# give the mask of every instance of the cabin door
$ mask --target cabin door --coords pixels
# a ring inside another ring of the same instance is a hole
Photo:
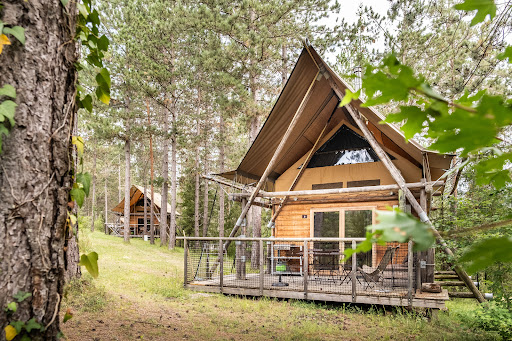
[[[358,208],[328,208],[324,209],[311,209],[311,227],[312,237],[317,238],[364,238],[366,234],[366,227],[373,223],[374,212],[373,208],[364,209]],[[314,262],[319,268],[327,270],[337,268],[343,256],[344,249],[353,247],[351,242],[314,242],[313,249],[315,256]],[[371,266],[374,262],[372,249],[369,252],[357,254],[357,266],[361,267],[364,265]]]
[[[313,212],[313,233],[315,238],[336,238],[340,237],[340,211],[321,211]],[[338,268],[340,254],[340,243],[336,242],[314,242],[313,248],[314,262],[316,269],[321,270],[334,270]]]

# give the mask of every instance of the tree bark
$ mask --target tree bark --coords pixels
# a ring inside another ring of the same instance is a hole
[[[171,215],[169,231],[169,240],[168,249],[174,249],[176,244],[176,207],[177,185],[177,120],[177,114],[174,110],[171,114],[172,119],[171,150]]]
[[[219,171],[220,173],[224,172],[225,162],[225,148],[223,142],[224,141],[225,125],[224,119],[221,112],[219,122],[219,139],[221,143],[219,147]],[[224,235],[225,212],[224,210],[225,200],[224,191],[221,184],[219,184],[220,189],[219,194],[219,215],[218,219],[219,237],[223,237]]]
[[[124,242],[128,243],[130,242],[129,238],[130,234],[130,190],[131,186],[130,173],[130,138],[126,137],[124,149],[125,159],[125,175],[124,198]],[[129,129],[129,125],[127,122],[127,134]]]
[[[155,229],[154,224],[154,216],[155,218],[154,211],[154,168],[153,149],[152,136],[151,131],[149,137],[150,159],[150,194],[151,198],[150,207],[150,244],[154,244],[154,233]],[[151,120],[150,113],[148,107],[148,126],[151,130]]]
[[[144,172],[143,170],[144,178],[143,180],[144,184],[144,221],[143,230],[144,228],[143,235],[143,239],[145,235],[146,237],[147,229],[147,213],[148,215],[147,208],[148,203],[147,196],[147,168],[148,167],[144,166]]]
[[[196,149],[195,162],[195,185],[194,208],[194,236],[199,238],[199,232],[200,228],[199,224],[200,218],[199,214],[200,198],[200,175],[199,164],[200,152],[199,145]],[[200,133],[199,121],[196,121],[196,133],[198,137]]]
[[[209,199],[209,181],[205,179],[204,182],[203,205],[203,222],[202,237],[206,237],[208,233],[208,219],[209,211],[208,213]],[[205,153],[205,173],[209,172],[208,171],[208,160],[207,153]]]
[[[162,175],[163,179],[162,190],[161,217],[160,222],[160,246],[164,246],[167,242],[167,232],[168,228],[167,223],[167,218],[168,214],[167,209],[168,196],[169,186],[168,182],[169,168],[169,132],[168,134],[169,126],[169,109],[166,108],[164,111],[164,135],[165,133],[162,159],[163,157],[162,168]]]
[[[70,138],[76,111],[75,98],[77,73],[74,65],[77,59],[75,44],[65,44],[74,37],[76,3],[69,2],[66,11],[59,0],[44,0],[24,1],[4,0],[0,18],[8,26],[20,26],[25,28],[26,44],[22,45],[10,35],[11,45],[5,45],[0,58],[0,87],[10,83],[17,91],[15,117],[16,123],[8,136],[4,136],[0,164],[0,310],[0,338],[5,339],[4,328],[12,321],[27,321],[32,318],[47,328],[43,332],[34,330],[30,335],[32,340],[55,340],[60,327],[58,318],[54,319],[60,307],[67,261],[65,251],[67,208],[72,181],[70,171],[72,167]],[[14,301],[13,296],[21,291],[31,293],[32,296],[19,303],[17,311],[9,316],[3,311],[7,304]]]
[[[92,195],[91,216],[91,232],[93,232],[95,227],[94,225],[95,221],[95,202],[96,194],[95,196],[96,178],[96,166],[97,156],[96,149],[94,146],[93,157],[93,164],[92,185]]]
[[[104,185],[104,226],[105,234],[108,234],[108,230],[107,226],[108,220],[108,195],[107,180],[107,176],[105,176]]]

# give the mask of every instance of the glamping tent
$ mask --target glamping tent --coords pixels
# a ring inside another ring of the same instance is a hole
[[[448,297],[446,290],[435,294],[422,292],[422,283],[434,283],[434,251],[430,250],[420,253],[413,252],[413,243],[375,245],[367,252],[354,253],[350,259],[346,259],[343,251],[364,239],[367,226],[376,222],[376,211],[397,205],[427,223],[432,193],[444,186],[444,182],[439,179],[451,165],[453,156],[428,151],[412,140],[407,142],[400,130],[392,125],[381,123],[384,117],[374,109],[363,107],[360,99],[340,108],[340,102],[349,86],[328,66],[311,46],[305,46],[287,82],[261,130],[237,169],[208,178],[241,190],[229,197],[242,202],[242,212],[228,238],[202,238],[185,237],[185,286],[194,290],[305,299],[442,308]],[[271,206],[272,238],[258,238],[236,237],[240,227],[246,228],[245,217],[251,205]],[[251,257],[252,271],[246,272],[246,250],[250,242],[259,254],[259,267]],[[462,270],[455,267],[456,272],[469,287],[474,284]],[[230,251],[235,255],[232,266],[224,265]],[[232,240],[236,242],[236,253],[231,246]]]
[[[146,189],[147,217],[146,231],[144,231],[144,189],[142,186],[132,185],[130,192],[130,215],[129,219],[130,229],[130,235],[133,237],[141,237],[145,235],[149,235],[150,219],[151,193],[149,189]],[[115,224],[111,224],[109,227],[114,234],[122,235],[124,227],[123,223],[125,218],[124,215],[124,204],[125,200],[123,199],[120,203],[113,208],[112,212],[116,215],[117,219]],[[159,227],[161,218],[160,214],[160,210],[162,203],[162,199],[160,194],[153,191],[154,205],[153,207],[155,216],[153,221],[154,225],[155,236],[158,236],[160,231]],[[171,206],[167,203],[168,223],[169,225],[170,218]]]

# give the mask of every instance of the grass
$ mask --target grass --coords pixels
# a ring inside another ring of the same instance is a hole
[[[183,250],[179,248],[171,251],[138,239],[131,240],[130,244],[124,244],[121,238],[103,235],[100,231],[92,233],[81,231],[80,242],[88,248],[82,252],[96,251],[99,255],[100,276],[93,280],[85,273],[81,279],[68,285],[63,302],[62,312],[70,308],[74,313],[74,317],[61,327],[69,340],[127,340],[138,339],[161,340],[181,339],[204,340],[349,340],[489,340],[498,339],[495,334],[472,330],[464,326],[462,318],[477,306],[472,300],[457,300],[448,302],[448,311],[440,312],[438,320],[429,321],[422,315],[397,309],[337,304],[314,303],[305,301],[245,298],[212,294],[205,294],[184,290],[182,286],[183,270]]]

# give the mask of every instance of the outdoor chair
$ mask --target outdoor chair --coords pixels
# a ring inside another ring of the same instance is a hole
[[[383,281],[383,274],[387,266],[391,263],[394,256],[400,246],[399,245],[395,247],[388,247],[378,266],[373,272],[369,273],[365,272],[362,268],[358,267],[358,271],[362,276],[367,285],[366,289],[371,286],[373,287],[377,285],[379,282]]]

